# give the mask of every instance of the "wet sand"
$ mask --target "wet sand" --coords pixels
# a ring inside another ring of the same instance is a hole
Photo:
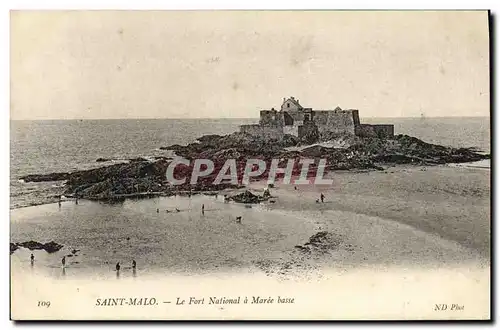
[[[321,273],[321,269],[333,267],[337,269],[416,265],[435,267],[445,265],[460,265],[471,263],[489,267],[490,228],[489,174],[487,170],[439,166],[426,168],[416,167],[402,167],[390,168],[385,172],[335,173],[330,177],[335,181],[332,186],[306,186],[278,185],[270,190],[276,202],[249,206],[223,202],[222,196],[203,196],[160,198],[127,201],[123,204],[109,205],[81,200],[77,206],[70,201],[64,203],[60,209],[54,204],[12,210],[11,216],[11,242],[34,240],[44,242],[53,240],[66,246],[60,251],[53,254],[35,250],[36,265],[55,275],[59,273],[60,259],[74,248],[80,250],[76,256],[67,257],[71,272],[98,277],[111,277],[115,264],[120,260],[122,267],[129,267],[132,259],[136,260],[142,272],[154,272],[166,269],[173,273],[208,273],[243,270],[253,272],[264,271],[270,275],[307,277],[311,273]],[[295,246],[303,246],[311,236],[321,231],[330,232],[331,247],[327,253],[306,253]],[[11,265],[25,269],[29,261],[30,250],[20,249],[11,256]],[[261,193],[265,183],[252,183],[250,189],[256,193]],[[321,191],[326,196],[325,203],[315,203]],[[242,224],[235,223],[236,216],[243,216]],[[201,214],[201,204],[205,204],[205,215]]]
[[[491,240],[490,219],[490,169],[449,166],[417,167],[411,166],[388,167],[385,171],[347,172],[330,173],[327,177],[333,180],[333,185],[326,186],[297,185],[295,190],[293,185],[277,185],[274,194],[278,201],[269,208],[291,211],[310,211],[323,213],[331,211],[351,213],[381,218],[387,220],[386,224],[392,223],[407,224],[415,230],[438,236],[446,240],[456,242],[479,253],[483,257],[489,260]],[[264,188],[265,183],[258,183],[253,185],[256,192]],[[325,203],[315,204],[321,193],[325,195]]]
[[[35,263],[32,268],[29,259],[30,251],[22,248],[10,256],[14,305],[23,306],[27,298],[39,294],[42,287],[46,295],[56,295],[59,302],[81,296],[88,306],[95,304],[95,298],[104,292],[109,296],[138,294],[171,297],[187,293],[200,295],[269,294],[278,292],[295,296],[301,303],[287,308],[269,308],[205,307],[184,312],[175,308],[167,314],[158,308],[146,318],[192,319],[195,312],[198,318],[245,318],[249,319],[321,317],[328,318],[465,318],[488,317],[490,277],[489,247],[490,243],[489,170],[440,166],[424,168],[399,166],[383,172],[333,173],[333,186],[306,186],[278,185],[270,190],[276,202],[250,206],[223,202],[222,195],[161,198],[127,201],[122,204],[111,205],[81,200],[78,205],[66,200],[59,210],[57,203],[13,210],[11,214],[11,243],[32,240],[44,242],[53,240],[64,245],[62,250],[53,254],[35,250]],[[469,305],[465,312],[435,314],[431,308],[442,301]],[[323,249],[303,250],[310,238],[319,232],[329,233]],[[89,317],[114,318],[123,311],[110,313],[100,309],[80,310]],[[63,270],[60,261],[72,248],[81,250],[67,259],[67,267]],[[262,193],[265,183],[256,181],[249,188],[255,193]],[[59,290],[75,291],[75,287],[85,289],[85,294],[62,295]],[[144,316],[136,310],[127,309],[126,316],[138,319]],[[326,196],[325,203],[315,203],[321,191]],[[113,269],[119,260],[123,267],[118,275]],[[137,260],[137,271],[130,269],[131,259]],[[41,319],[49,318],[47,312],[36,311]],[[242,224],[235,223],[236,216],[242,216]],[[67,309],[65,316],[72,318],[72,309]],[[305,308],[318,303],[314,311]],[[204,203],[205,215],[200,213]]]

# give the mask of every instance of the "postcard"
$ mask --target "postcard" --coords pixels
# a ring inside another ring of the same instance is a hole
[[[16,10],[10,12],[10,284],[11,320],[490,320],[491,205],[490,126],[490,13],[486,11],[307,11],[57,10],[40,11]]]

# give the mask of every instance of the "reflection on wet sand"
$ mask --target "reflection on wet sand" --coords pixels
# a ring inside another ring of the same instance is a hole
[[[368,203],[357,203],[351,195],[345,196],[344,192],[327,193],[314,188],[309,189],[283,185],[272,190],[277,199],[276,203],[249,205],[225,202],[221,199],[200,195],[189,198],[177,196],[127,201],[119,205],[106,205],[85,200],[77,205],[68,202],[59,213],[57,204],[14,210],[11,237],[14,242],[35,238],[39,240],[55,237],[65,248],[53,254],[38,253],[36,272],[43,271],[54,274],[54,265],[69,264],[74,268],[69,277],[113,278],[113,264],[120,260],[124,263],[119,271],[125,271],[125,278],[137,276],[134,257],[141,265],[141,279],[155,273],[206,273],[211,274],[228,271],[243,272],[249,269],[260,271],[266,276],[287,277],[309,277],[333,266],[342,269],[386,266],[387,264],[406,265],[418,264],[435,266],[464,264],[469,261],[488,264],[488,260],[481,257],[481,250],[468,248],[456,242],[399,222],[399,206],[402,202],[391,194],[383,209],[380,196],[367,195]],[[392,182],[381,173],[356,174],[355,180],[372,180],[371,184],[382,182],[393,190]],[[20,247],[10,258],[22,267],[30,257],[30,251]],[[469,213],[479,214],[486,207],[480,203],[485,199],[482,195],[474,199],[474,207],[465,204]],[[392,174],[409,179],[421,175],[420,171],[405,169]],[[474,222],[474,242],[482,238],[482,222],[478,220]],[[454,216],[459,206],[434,211],[440,216]],[[349,173],[335,178],[349,188],[354,175]],[[262,193],[263,184],[256,182],[252,188],[255,194]],[[432,224],[431,208],[426,208],[425,218]],[[314,203],[322,194],[325,202]],[[449,172],[449,180],[454,182],[455,174]],[[462,216],[464,226],[472,226]],[[364,187],[356,185],[356,194]],[[132,274],[129,274],[129,262],[132,262]],[[435,169],[446,174],[448,169]],[[424,176],[420,180],[431,180]],[[167,215],[163,210],[171,210]]]

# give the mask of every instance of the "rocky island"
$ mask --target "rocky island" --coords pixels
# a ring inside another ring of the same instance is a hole
[[[490,154],[483,154],[472,148],[455,148],[427,143],[417,138],[406,135],[398,135],[391,137],[340,136],[332,140],[333,144],[318,143],[311,145],[295,136],[286,134],[281,138],[276,139],[239,132],[226,135],[206,135],[198,138],[196,142],[183,146],[179,145],[164,146],[160,149],[173,151],[178,156],[189,160],[200,159],[208,159],[213,161],[215,168],[214,174],[201,177],[194,186],[188,182],[193,166],[177,166],[174,177],[187,177],[186,183],[181,185],[172,185],[167,182],[165,174],[171,159],[162,158],[152,161],[139,158],[129,162],[100,167],[95,169],[71,172],[30,175],[20,178],[26,182],[53,181],[65,181],[64,195],[93,200],[119,201],[129,197],[186,194],[211,191],[215,192],[230,188],[237,188],[241,186],[225,182],[214,184],[215,174],[228,159],[236,159],[239,181],[243,172],[246,160],[250,158],[263,160],[267,165],[274,159],[280,159],[280,167],[285,167],[288,159],[299,160],[303,158],[327,159],[326,171],[353,170],[383,170],[385,166],[397,164],[430,165],[471,162],[490,158]],[[295,166],[293,172],[294,176],[300,173],[300,166]],[[258,180],[266,176],[268,169],[259,176],[251,179]],[[310,168],[310,175],[314,174],[317,169],[313,164]]]
[[[188,160],[186,164],[176,165],[172,176],[177,180],[185,178],[185,183],[174,185],[167,180],[166,173],[173,159],[165,157],[157,157],[151,161],[140,157],[131,159],[124,163],[114,164],[94,169],[72,172],[28,175],[20,178],[26,182],[51,181],[66,181],[64,195],[94,200],[121,201],[128,197],[164,196],[205,192],[213,193],[228,189],[244,186],[242,181],[248,160],[253,159],[266,164],[265,170],[258,176],[253,176],[251,180],[262,180],[268,177],[272,161],[278,160],[278,168],[285,168],[290,160],[294,160],[292,176],[296,177],[301,174],[302,166],[299,161],[306,158],[315,162],[307,167],[307,178],[316,177],[320,165],[323,172],[345,170],[383,170],[385,166],[397,164],[430,165],[479,161],[491,157],[471,148],[454,148],[427,143],[417,138],[406,135],[394,135],[394,124],[373,125],[361,123],[358,109],[315,110],[303,107],[295,97],[284,98],[280,110],[261,110],[259,124],[239,126],[241,131],[222,136],[216,134],[206,135],[187,145],[162,146],[158,149],[173,151],[176,156]],[[210,174],[198,177],[190,183],[193,172],[200,171],[202,167],[194,168],[196,159],[210,160],[214,168]],[[217,173],[225,171],[228,159],[235,162],[232,175],[238,180],[223,181],[217,180]],[[248,196],[234,201],[261,202],[260,198]],[[106,162],[108,158],[99,158],[95,162]],[[284,177],[282,173],[275,176],[277,180]]]

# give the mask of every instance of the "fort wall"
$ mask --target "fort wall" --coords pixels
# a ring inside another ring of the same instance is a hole
[[[390,124],[378,124],[376,125],[372,125],[378,137],[393,137],[394,135],[394,125]]]
[[[301,125],[301,124],[304,120],[305,113],[304,112],[299,110],[300,111],[287,111],[282,113],[284,113],[284,117],[290,117],[295,125]],[[285,120],[285,123],[287,123],[287,120]]]
[[[314,110],[311,108],[303,108],[299,103],[299,101],[291,97],[287,99],[284,97],[280,112],[273,109],[260,111],[260,119],[258,125],[242,125],[240,131],[242,132],[271,139],[277,139],[281,138],[286,134],[294,135],[300,138],[317,136],[321,139],[330,139],[333,137],[343,135],[355,135],[369,137],[390,137],[394,136],[394,125],[388,125],[384,124],[374,125],[360,124],[359,111],[356,109],[350,109],[344,110],[338,107],[333,110]]]
[[[281,126],[283,121],[282,116],[283,118],[282,114],[274,110],[261,110],[260,113],[260,119],[259,124],[263,126]]]
[[[330,132],[334,134],[340,134],[355,135],[355,130],[356,122],[359,123],[359,115],[352,110],[332,110],[330,111],[313,111],[312,118],[314,122],[318,127],[319,134]]]
[[[255,124],[251,125],[240,125],[240,132],[250,134],[254,136],[259,136],[263,138],[269,139],[278,140],[283,138],[284,134],[283,128],[279,126],[263,126],[259,124]]]
[[[385,138],[394,136],[394,125],[384,124],[370,125],[372,124],[361,124],[356,126],[355,133],[357,136],[366,137],[376,137]]]
[[[372,125],[366,124],[361,124],[355,127],[355,135],[362,137],[376,137],[376,134],[374,129]]]

